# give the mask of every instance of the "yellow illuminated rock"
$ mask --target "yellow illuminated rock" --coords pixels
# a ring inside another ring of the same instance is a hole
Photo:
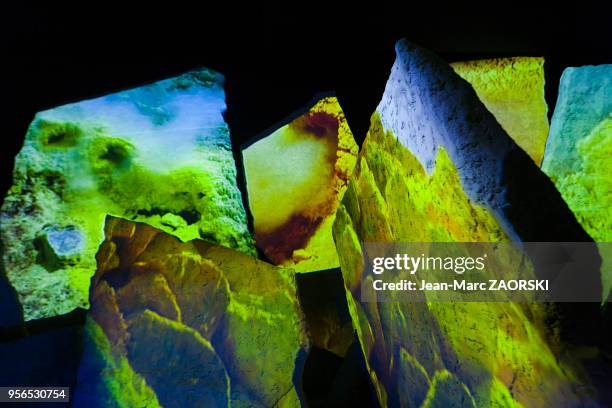
[[[538,166],[541,164],[549,128],[547,113],[548,109],[545,98],[544,89],[545,82],[543,65],[545,59],[537,57],[512,57],[460,62],[450,64],[457,74],[470,83],[485,106],[494,116],[508,134],[522,149],[526,151]]]

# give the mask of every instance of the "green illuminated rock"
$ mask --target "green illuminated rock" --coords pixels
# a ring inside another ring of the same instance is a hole
[[[479,98],[508,134],[527,153],[538,166],[542,161],[549,128],[547,113],[548,109],[545,98],[544,58],[535,57],[510,57],[451,63],[451,67],[463,78],[471,84]]]
[[[551,126],[542,166],[543,171],[550,176],[577,219],[594,240],[600,242],[612,242],[612,65],[602,65],[566,69],[562,76],[559,87],[558,99],[552,119]],[[603,275],[604,297],[612,287],[612,259],[604,257]]]
[[[174,321],[165,318],[152,311],[146,310],[131,317],[128,321],[130,339],[127,350],[130,363],[145,379],[154,390],[164,389],[156,395],[163,407],[214,406],[227,406],[230,398],[229,378],[222,362],[209,342],[203,338],[194,330]]]
[[[203,69],[139,88],[67,105],[38,113],[29,128],[22,149],[16,157],[13,182],[0,212],[0,234],[4,247],[2,257],[8,278],[19,294],[26,320],[63,314],[77,307],[87,307],[89,281],[95,269],[95,254],[103,238],[104,216],[110,214],[148,223],[184,241],[200,238],[251,254],[255,254],[236,180],[236,170],[231,149],[228,129],[222,117],[225,107],[222,75]]]
[[[420,407],[425,400],[427,394],[431,388],[431,381],[427,372],[414,357],[411,356],[405,349],[401,348],[399,354],[400,360],[398,361],[397,382],[400,387],[406,386],[412,392],[408,393],[400,393],[399,398],[400,406],[405,407]]]
[[[91,323],[100,326],[115,362],[126,366],[123,372],[143,378],[162,406],[253,407],[300,406],[300,378],[305,356],[309,347],[302,315],[298,305],[294,271],[273,266],[237,251],[198,240],[183,243],[176,238],[153,227],[108,216],[106,226],[106,238],[97,254],[98,268],[92,280],[91,293]],[[88,390],[95,390],[115,380],[115,371],[93,371],[82,366],[79,377]],[[104,352],[100,339],[85,355]],[[124,397],[115,395],[117,401]]]
[[[535,164],[509,137],[466,82],[460,79],[447,64],[423,49],[403,41],[397,44],[397,57],[381,102],[371,120],[371,127],[362,147],[354,173],[336,216],[334,234],[345,284],[348,305],[378,399],[382,406],[424,406],[429,407],[472,406],[589,406],[593,398],[582,391],[587,380],[579,376],[576,362],[559,356],[559,340],[547,327],[547,321],[556,319],[555,309],[541,304],[499,302],[405,303],[401,301],[365,302],[361,300],[361,278],[364,270],[362,242],[464,242],[545,241],[552,237],[562,240],[588,240],[588,236],[577,223],[548,179]],[[596,282],[595,271],[584,271],[584,279]]]

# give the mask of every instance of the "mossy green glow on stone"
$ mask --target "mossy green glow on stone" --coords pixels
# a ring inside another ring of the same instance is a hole
[[[89,282],[96,266],[94,256],[103,238],[104,217],[110,214],[148,223],[184,241],[200,238],[250,254],[256,254],[248,228],[240,192],[236,184],[236,171],[227,127],[222,116],[225,107],[222,75],[203,69],[139,88],[63,106],[38,113],[29,128],[22,149],[16,157],[12,186],[4,200],[0,217],[0,236],[4,244],[3,261],[7,276],[19,295],[26,320],[64,314],[78,307],[87,307]],[[51,253],[41,237],[45,229],[62,231],[68,228],[83,239],[82,249],[68,260]]]
[[[404,303],[400,301],[386,302],[362,302],[360,289],[363,266],[361,242],[491,242],[509,241],[507,235],[489,210],[471,200],[464,191],[456,168],[443,148],[439,147],[433,170],[430,176],[417,159],[390,131],[386,132],[375,112],[352,179],[336,216],[334,235],[344,277],[349,308],[378,398],[382,406],[397,406],[398,401],[409,401],[412,395],[423,395],[423,383],[429,387],[424,398],[423,406],[449,406],[454,390],[463,395],[466,406],[531,406],[575,406],[588,400],[574,390],[580,383],[571,364],[564,362],[553,353],[554,343],[545,323],[550,314],[543,304],[515,304],[507,302]],[[403,372],[417,372],[424,380],[398,384],[395,379]]]
[[[612,242],[612,65],[602,65],[565,69],[560,82],[558,99],[552,119],[542,167],[543,171],[549,176],[580,223],[596,242]],[[602,273],[604,299],[612,287],[612,259],[608,254],[603,254]]]
[[[274,266],[230,248],[214,245],[201,240],[185,242],[149,225],[109,216],[105,228],[105,238],[97,254],[98,267],[92,280],[90,314],[109,340],[112,353],[124,357],[137,374],[142,376],[164,406],[249,407],[300,406],[300,390],[304,358],[310,346],[298,298],[294,271]],[[103,373],[92,381],[102,383],[111,380]],[[87,379],[87,372],[83,371],[81,378]]]

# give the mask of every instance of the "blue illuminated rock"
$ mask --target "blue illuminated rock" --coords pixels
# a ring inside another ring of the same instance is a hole
[[[271,263],[292,268],[299,272],[311,272],[335,268],[339,265],[331,231],[336,210],[346,188],[347,180],[354,168],[358,148],[336,97],[324,97],[300,116],[242,150],[250,210],[253,216],[255,242]]]
[[[566,69],[563,73],[559,87],[558,98],[552,120],[542,166],[543,171],[551,178],[580,223],[596,242],[612,242],[612,65],[601,65]],[[612,259],[605,257],[602,273],[605,297],[612,287]]]

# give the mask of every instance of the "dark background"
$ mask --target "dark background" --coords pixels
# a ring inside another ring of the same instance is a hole
[[[558,3],[559,10],[534,5],[519,7],[513,2],[490,2],[487,8],[450,8],[441,2],[402,2],[401,6],[374,1],[340,6],[328,1],[297,4],[282,2],[251,5],[202,3],[197,7],[168,2],[128,8],[99,3],[89,7],[70,5],[61,6],[55,2],[37,6],[23,2],[4,7],[0,24],[4,75],[3,99],[6,103],[0,165],[0,192],[3,196],[10,185],[14,157],[21,147],[24,134],[35,112],[81,99],[94,97],[176,75],[193,68],[205,66],[219,71],[226,75],[227,119],[235,147],[303,107],[319,92],[336,91],[356,138],[362,140],[367,130],[370,116],[379,101],[394,58],[394,42],[403,37],[433,50],[450,62],[496,56],[530,55],[546,57],[547,97],[551,113],[556,99],[556,89],[561,72],[567,66],[612,63],[612,30],[608,12],[601,5],[579,2],[570,7]]]

